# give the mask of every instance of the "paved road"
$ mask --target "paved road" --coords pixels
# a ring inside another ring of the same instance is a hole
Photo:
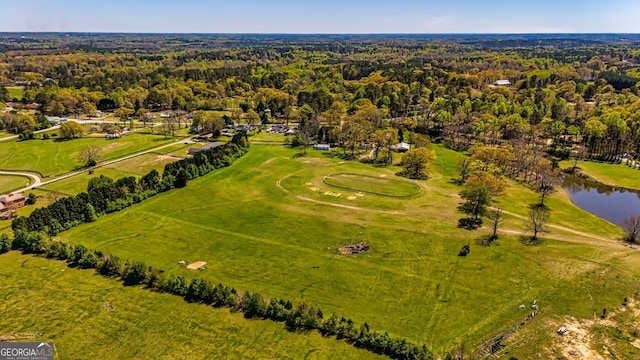
[[[34,181],[33,182],[30,186],[37,186],[41,184],[41,180],[39,176],[33,173],[28,172],[14,171],[0,171],[0,175],[1,175],[21,176],[30,178]]]
[[[180,140],[152,148],[119,158],[103,162],[92,168],[88,168],[60,176],[43,182],[38,176],[31,173],[20,171],[0,171],[0,174],[7,175],[16,175],[27,176],[34,179],[34,183],[30,185],[12,192],[13,193],[18,193],[26,191],[36,187],[44,186],[55,182],[79,175],[92,169],[103,167],[139,156],[182,143],[189,138],[183,138]]]
[[[40,130],[33,132],[36,134],[52,130],[55,130],[59,128],[59,124],[58,126],[54,126],[46,129]],[[12,136],[3,138],[0,138],[0,142],[5,141],[13,140],[18,138],[19,136],[17,135]]]

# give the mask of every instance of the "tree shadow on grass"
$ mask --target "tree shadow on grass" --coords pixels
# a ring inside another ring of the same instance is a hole
[[[469,230],[475,230],[479,228],[482,224],[482,220],[481,219],[467,218],[462,218],[458,220],[458,228],[461,228]]]
[[[524,245],[527,246],[537,246],[542,245],[543,241],[543,240],[539,238],[535,238],[532,236],[520,236],[519,238],[519,242]]]
[[[476,244],[480,246],[486,247],[495,246],[499,246],[498,237],[494,237],[493,235],[487,235],[483,236],[479,237],[481,238],[476,239]]]

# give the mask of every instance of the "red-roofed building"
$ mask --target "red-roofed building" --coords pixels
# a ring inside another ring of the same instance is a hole
[[[25,205],[26,199],[22,194],[10,194],[0,197],[0,204],[2,204],[4,210],[15,209],[22,207]]]

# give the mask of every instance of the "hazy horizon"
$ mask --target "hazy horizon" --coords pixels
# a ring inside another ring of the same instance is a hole
[[[88,33],[215,34],[348,34],[352,35],[385,34],[582,34],[640,33],[640,23],[635,18],[640,12],[640,0],[614,0],[606,2],[594,0],[557,2],[552,0],[528,1],[496,0],[492,1],[454,0],[446,2],[409,0],[391,2],[356,0],[349,1],[327,0],[321,3],[286,0],[263,2],[256,0],[240,0],[233,2],[194,0],[175,1],[171,0],[148,0],[132,1],[118,0],[97,3],[78,0],[24,0],[4,4],[0,16],[0,32],[63,32]]]

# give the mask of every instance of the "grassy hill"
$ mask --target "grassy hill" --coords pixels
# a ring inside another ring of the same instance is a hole
[[[269,359],[278,358],[301,359],[375,359],[380,357],[337,340],[324,338],[317,333],[292,333],[287,331],[282,323],[244,319],[241,314],[234,314],[225,309],[215,309],[202,305],[190,304],[175,296],[154,293],[138,288],[124,287],[119,283],[94,274],[93,272],[67,268],[63,262],[22,255],[16,251],[0,255],[0,277],[5,285],[0,293],[3,300],[0,305],[0,340],[51,341],[55,343],[58,359],[98,358],[105,359],[167,359],[222,358]]]
[[[56,139],[42,140],[18,141],[14,140],[0,143],[0,153],[11,154],[11,156],[0,157],[0,169],[7,170],[25,170],[39,172],[49,177],[61,174],[83,165],[79,157],[81,150],[89,146],[95,146],[101,149],[100,159],[110,159],[123,156],[171,142],[177,139],[168,139],[161,135],[137,133],[117,139],[108,140],[96,137],[88,137],[64,141]]]
[[[537,300],[541,314],[522,328],[524,333],[535,337],[528,343],[544,349],[551,340],[549,331],[567,316],[590,318],[606,307],[612,308],[639,290],[633,268],[639,265],[640,255],[619,244],[620,229],[573,206],[563,192],[554,193],[547,201],[552,210],[552,226],[541,246],[524,246],[518,238],[526,232],[527,205],[536,201],[537,195],[514,181],[498,204],[509,213],[498,246],[486,247],[476,246],[476,239],[490,231],[486,228],[473,232],[456,228],[459,186],[451,182],[459,154],[439,147],[432,177],[418,184],[424,188],[420,194],[408,199],[392,198],[370,194],[361,195],[324,184],[322,178],[331,173],[352,173],[393,178],[397,168],[381,169],[358,163],[329,158],[318,152],[311,152],[308,157],[292,157],[296,152],[285,148],[256,146],[232,166],[190,182],[188,187],[153,198],[122,212],[103,217],[94,223],[80,226],[60,235],[61,240],[111,252],[124,258],[135,259],[179,275],[196,276],[274,297],[305,300],[319,306],[326,315],[332,312],[350,317],[358,323],[368,322],[373,328],[426,343],[436,353],[448,350],[460,341],[475,344],[521,322],[526,313],[517,306]],[[346,257],[337,250],[341,245],[363,241],[372,245],[369,253]],[[208,262],[206,271],[195,272],[177,264],[183,260],[188,262],[203,261]],[[461,246],[471,245],[471,254],[465,258],[457,256]]]

